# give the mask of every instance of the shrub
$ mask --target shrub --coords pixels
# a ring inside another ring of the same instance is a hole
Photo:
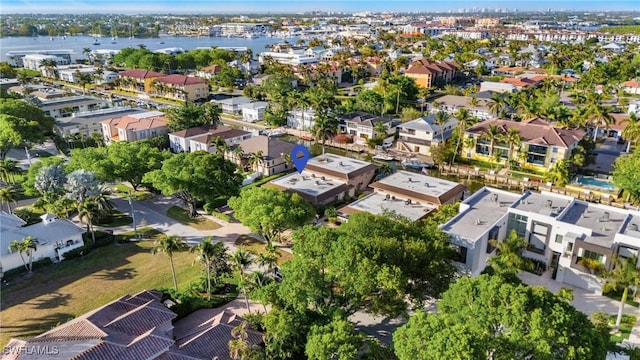
[[[6,279],[12,278],[16,276],[27,272],[27,271],[24,266],[20,265],[22,266],[4,272],[3,278]],[[46,257],[44,258],[33,262],[32,266],[34,271],[38,269],[52,264],[53,263],[51,259],[52,258]]]
[[[40,222],[40,218],[39,218],[38,214],[34,213],[30,208],[18,208],[13,211],[13,215],[14,215],[20,218],[25,221],[28,225],[34,224]]]
[[[91,251],[91,247],[86,245],[83,245],[85,246],[70,251],[63,254],[64,260],[68,260],[80,257],[86,255]]]

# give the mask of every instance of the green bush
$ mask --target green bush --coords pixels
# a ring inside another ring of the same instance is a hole
[[[4,279],[9,279],[21,274],[26,273],[27,271],[24,266],[20,266],[20,267],[6,271],[3,276]],[[40,268],[51,265],[53,263],[51,259],[47,257],[40,260],[34,261],[32,265],[34,271]],[[26,257],[25,260],[27,260]]]
[[[211,215],[217,218],[226,222],[231,222],[231,219],[229,215],[222,213],[219,212],[214,210],[215,211],[210,212]]]
[[[106,246],[113,243],[115,239],[113,235],[102,231],[96,230],[95,233],[95,242],[94,247],[101,247]],[[92,244],[92,239],[91,232],[87,232],[83,234],[83,239],[86,244]]]
[[[208,300],[192,290],[185,292],[179,292],[172,289],[163,288],[158,290],[162,292],[162,293],[169,296],[176,304],[169,309],[179,315],[175,320],[181,319],[195,311],[201,309],[206,309],[220,306],[228,302],[225,298],[217,296],[212,296],[211,300]],[[198,287],[198,284],[195,284],[191,287]]]
[[[37,223],[41,221],[38,214],[35,213],[32,209],[24,207],[25,208],[18,208],[13,211],[13,215],[17,216],[23,220],[29,225]]]

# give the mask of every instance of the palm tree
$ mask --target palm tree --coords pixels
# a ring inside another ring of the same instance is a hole
[[[622,289],[623,291],[619,307],[614,330],[618,331],[621,322],[624,306],[627,299],[629,287],[636,284],[640,281],[640,270],[638,267],[638,259],[637,255],[635,255],[622,261],[619,257],[615,259],[615,264],[614,269],[604,274],[604,278],[608,280],[603,287],[604,291],[618,290]]]
[[[215,148],[215,153],[221,156],[224,156],[230,149],[229,145],[227,144],[225,140],[220,137],[215,137],[210,140],[209,146],[214,146]]]
[[[490,245],[496,248],[496,256],[490,258],[488,262],[495,271],[500,274],[516,274],[518,271],[527,269],[531,267],[531,261],[522,257],[522,252],[527,246],[527,241],[518,235],[513,229],[503,241],[489,240]]]
[[[11,186],[0,189],[0,203],[2,204],[7,203],[8,213],[12,214],[11,202],[15,204],[13,205],[17,205],[17,199],[15,189]]]
[[[522,141],[518,130],[514,128],[510,128],[505,135],[505,139],[509,147],[509,158],[507,162],[507,168],[510,169],[510,163],[511,163],[510,159],[515,159],[515,151],[520,145]]]
[[[293,161],[291,153],[282,153],[281,156],[287,167],[288,168],[289,168],[293,165]]]
[[[239,325],[235,326],[231,331],[231,336],[235,339],[229,340],[229,344],[230,357],[234,360],[239,360],[246,359],[248,354],[250,353],[250,345],[247,340],[248,338],[248,334],[247,329],[248,325],[246,321],[242,321]]]
[[[440,110],[435,114],[434,118],[436,123],[439,127],[442,145],[444,145],[444,136],[445,130],[444,126],[446,125],[450,118],[449,114],[442,110]]]
[[[15,174],[20,172],[22,170],[17,166],[18,162],[15,160],[9,159],[0,160],[0,179],[7,183],[12,182],[10,183],[15,184]]]
[[[461,108],[456,112],[455,117],[458,122],[457,126],[458,132],[457,142],[451,163],[455,163],[455,159],[458,154],[458,151],[462,141],[464,133],[471,124],[471,117],[468,108]]]
[[[569,181],[570,176],[569,173],[569,165],[567,160],[563,159],[552,164],[549,169],[545,173],[543,177],[544,181],[555,183],[559,186],[565,186]]]
[[[250,312],[250,308],[248,300],[247,284],[245,278],[245,272],[249,266],[253,264],[252,254],[247,250],[240,246],[232,255],[231,259],[231,263],[232,267],[239,272],[241,286],[243,289],[246,304],[248,312]]]
[[[91,62],[91,56],[92,50],[90,48],[86,47],[82,49],[82,54],[86,56],[88,61]]]
[[[213,256],[217,253],[217,247],[224,247],[224,244],[222,242],[212,243],[212,237],[210,236],[203,239],[198,245],[191,248],[190,251],[197,254],[195,262],[199,262],[205,267],[207,276],[207,290],[208,300],[211,300],[211,265],[213,260]]]
[[[277,252],[277,248],[272,244],[267,244],[265,252],[258,254],[258,264],[261,266],[266,267],[269,273],[273,273],[278,259],[281,255]]]
[[[27,271],[32,273],[33,257],[33,253],[37,250],[38,240],[30,236],[26,236],[20,241],[14,240],[10,243],[8,251],[12,253],[17,251],[20,255]],[[22,254],[25,253],[29,258],[29,265],[27,265]]]
[[[151,252],[154,254],[161,252],[165,253],[169,258],[173,279],[174,287],[177,292],[178,289],[176,275],[173,260],[173,253],[182,249],[187,246],[183,239],[177,236],[165,236],[155,241],[154,246]]]
[[[315,138],[316,142],[320,140],[322,147],[322,153],[325,154],[325,144],[327,139],[331,139],[337,134],[338,130],[338,121],[336,117],[327,111],[323,110],[318,113],[316,117],[314,126],[311,130]]]
[[[500,140],[501,136],[502,138],[502,133],[500,129],[497,125],[490,125],[489,129],[481,136],[490,142],[489,156],[493,156],[494,147],[495,143]]]
[[[501,117],[503,113],[505,106],[505,101],[504,96],[500,93],[493,93],[487,105],[489,106],[489,111],[497,117]]]
[[[95,248],[96,241],[95,243],[95,232],[93,226],[94,222],[98,219],[98,212],[95,204],[90,201],[83,201],[78,207],[78,216],[81,222],[86,222],[87,226],[87,232],[91,231],[92,244]]]
[[[630,114],[629,118],[623,119],[620,124],[626,125],[625,129],[622,131],[622,135],[625,140],[627,140],[627,145],[626,152],[629,153],[630,151],[631,143],[635,143],[640,140],[640,120],[637,116],[635,112]]]
[[[44,59],[40,61],[40,67],[44,68],[47,77],[58,78],[57,63],[55,60],[49,59]]]
[[[587,116],[587,120],[590,120],[595,126],[594,136],[593,140],[596,141],[599,127],[603,127],[607,130],[614,121],[613,117],[609,113],[608,109],[607,109],[598,103],[589,106],[589,113]]]
[[[526,97],[518,104],[518,109],[520,117],[524,119],[529,119],[537,116],[540,112],[540,103],[538,98],[534,96]]]
[[[222,111],[219,104],[208,103],[204,105],[203,119],[205,120],[205,124],[216,127],[220,124]]]
[[[251,154],[248,160],[248,163],[249,167],[257,172],[260,172],[260,166],[262,165],[263,161],[263,153],[260,149],[260,151]]]

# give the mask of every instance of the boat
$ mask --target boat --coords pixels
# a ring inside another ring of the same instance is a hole
[[[431,163],[426,163],[416,159],[406,159],[401,162],[401,163],[404,168],[407,168],[416,170],[429,169],[434,168],[435,165]]]
[[[96,39],[98,38],[94,38],[94,41],[92,45],[100,45],[100,42]]]
[[[375,160],[388,161],[392,161],[396,159],[394,157],[384,153],[377,153],[371,158]]]
[[[287,132],[281,129],[274,129],[270,130],[265,130],[263,134],[269,137],[280,137],[288,134],[287,133]]]

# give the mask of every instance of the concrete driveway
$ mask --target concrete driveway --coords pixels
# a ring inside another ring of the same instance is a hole
[[[596,171],[600,172],[611,173],[613,170],[613,165],[615,161],[626,149],[626,144],[618,144],[616,139],[611,138],[607,138],[604,143],[598,144],[593,154],[596,154],[595,163],[590,165],[585,168]]]

